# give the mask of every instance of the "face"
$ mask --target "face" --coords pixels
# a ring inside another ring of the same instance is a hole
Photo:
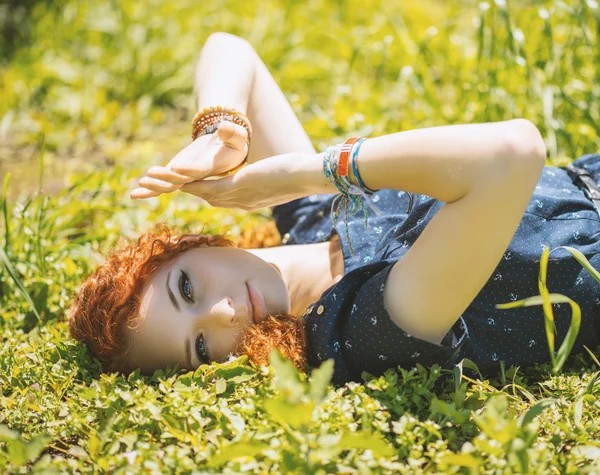
[[[134,328],[127,330],[131,345],[127,357],[129,363],[146,373],[175,364],[187,369],[194,369],[203,363],[224,360],[233,352],[245,328],[261,321],[267,315],[290,311],[290,300],[286,285],[281,275],[271,264],[243,249],[223,247],[204,247],[186,251],[160,267],[143,289],[138,320]]]

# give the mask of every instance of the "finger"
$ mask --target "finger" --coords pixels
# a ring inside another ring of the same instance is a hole
[[[199,180],[188,183],[181,186],[181,191],[196,195],[197,196],[210,199],[213,198],[218,199],[228,193],[230,190],[232,182],[232,177],[228,177],[217,180]]]
[[[194,180],[192,178],[179,174],[167,167],[153,166],[147,171],[147,176],[177,185],[181,185]]]
[[[229,121],[223,121],[220,125],[217,132],[218,135],[225,145],[239,151],[243,151],[246,143],[247,135],[246,129],[242,126]]]
[[[167,193],[175,191],[179,189],[182,185],[176,185],[165,181],[150,177],[144,177],[139,180],[139,185],[152,191],[163,193]]]
[[[131,191],[130,196],[130,198],[135,199],[143,199],[155,197],[160,195],[162,193],[152,191],[146,188],[141,188],[141,187],[135,189]]]

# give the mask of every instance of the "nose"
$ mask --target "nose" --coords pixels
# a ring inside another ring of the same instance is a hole
[[[231,327],[236,325],[236,314],[233,301],[231,298],[226,296],[212,305],[204,315],[200,314],[200,320],[206,325],[224,327]]]

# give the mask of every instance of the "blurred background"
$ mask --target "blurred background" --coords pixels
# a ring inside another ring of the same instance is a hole
[[[292,104],[318,150],[353,131],[372,136],[417,127],[526,117],[539,126],[546,140],[550,164],[561,165],[582,154],[599,150],[600,49],[598,45],[600,18],[597,0],[537,1],[497,1],[437,0],[404,1],[364,0],[222,0],[218,1],[110,0],[5,0],[0,6],[0,177],[12,173],[8,196],[25,195],[41,187],[49,194],[65,187],[71,172],[86,173],[118,166],[141,171],[152,164],[164,164],[190,140],[190,122],[195,112],[192,87],[195,63],[202,44],[210,33],[223,30],[246,38],[260,54]]]

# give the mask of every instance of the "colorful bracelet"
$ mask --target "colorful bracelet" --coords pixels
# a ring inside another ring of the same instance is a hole
[[[367,195],[371,195],[379,190],[372,190],[367,187],[362,180],[359,173],[357,159],[359,150],[362,144],[366,139],[364,138],[359,138],[353,146],[350,160],[353,173],[357,180],[359,187],[364,190]]]
[[[195,116],[192,122],[192,139],[195,140],[205,128],[227,116],[229,120],[245,128],[248,136],[248,140],[251,141],[252,131],[251,123],[246,115],[236,109],[219,106],[210,106],[199,111]]]
[[[342,144],[341,149],[339,160],[339,164],[338,171],[339,176],[348,176],[348,160],[349,156],[354,144],[359,140],[359,137],[351,137]]]

